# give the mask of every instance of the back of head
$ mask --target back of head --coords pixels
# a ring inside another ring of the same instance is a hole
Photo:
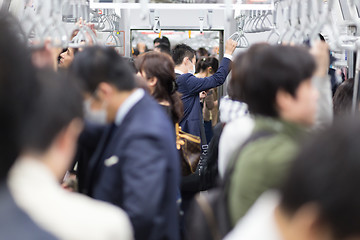
[[[33,109],[33,103],[34,99],[37,94],[38,86],[35,77],[35,70],[31,64],[30,53],[26,47],[26,43],[20,35],[21,31],[16,19],[3,12],[0,15],[0,68],[0,110],[1,114],[0,123],[0,137],[0,181],[6,176],[8,171],[15,159],[18,155],[21,147],[19,140],[21,132],[21,128],[24,121],[28,115]]]
[[[299,86],[302,82],[311,78],[316,66],[315,61],[307,49],[302,47],[284,46],[280,45],[276,46],[272,46],[265,44],[256,44],[251,47],[244,55],[236,58],[233,65],[233,70],[231,83],[233,87],[234,94],[237,95],[237,99],[247,103],[252,114],[276,117],[278,116],[276,104],[276,95],[279,90],[283,90],[295,97],[296,91]]]
[[[333,98],[333,104],[334,114],[339,117],[342,116],[351,114],[352,103],[353,93],[354,84],[354,80],[355,79],[351,78],[341,84],[337,89]]]
[[[71,70],[82,83],[86,92],[94,93],[100,82],[106,82],[113,85],[120,91],[130,91],[135,88],[134,75],[129,67],[127,62],[111,48],[97,46],[93,46],[85,49],[77,54],[71,66]]]
[[[156,50],[157,50],[162,53],[167,53],[165,54],[171,55],[171,51],[169,46],[165,44],[162,43],[158,45],[153,49]]]
[[[320,224],[330,227],[334,238],[330,239],[344,239],[353,235],[360,236],[360,193],[356,184],[360,181],[360,126],[358,121],[348,120],[339,122],[329,129],[309,140],[303,148],[293,164],[284,185],[281,190],[282,196],[281,207],[291,218],[302,207],[307,204],[314,204],[318,208],[319,214],[318,219]]]
[[[202,47],[197,50],[197,54],[198,58],[204,57],[208,57],[209,55],[208,51],[204,48]]]
[[[50,71],[40,71],[37,75],[40,86],[40,91],[36,99],[34,111],[25,119],[27,119],[24,123],[24,133],[22,137],[22,145],[25,151],[37,152],[42,153],[46,151],[61,131],[69,125],[71,121],[77,118],[81,119],[83,114],[83,101],[81,92],[79,87],[75,83],[77,82],[68,73],[62,72],[57,73]]]
[[[167,45],[169,49],[171,49],[171,45],[169,40],[166,36],[162,36],[161,40],[161,44]]]
[[[154,46],[156,44],[160,44],[161,42],[161,38],[155,38],[153,41]]]
[[[169,49],[171,49],[171,45],[169,40],[166,36],[162,36],[162,38],[158,38],[154,39],[153,43],[156,47],[159,43],[160,44],[166,45]]]
[[[177,44],[172,51],[172,57],[174,62],[176,66],[179,65],[181,65],[184,58],[187,57],[191,60],[192,59],[195,57],[195,52],[192,48],[185,44]]]
[[[198,60],[196,66],[196,72],[201,72],[205,71],[209,68],[211,68],[211,70],[212,74],[216,72],[218,70],[219,62],[215,57],[203,57]]]

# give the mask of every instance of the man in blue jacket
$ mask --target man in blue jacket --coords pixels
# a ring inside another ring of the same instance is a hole
[[[199,96],[200,92],[222,85],[225,81],[230,69],[232,56],[237,44],[234,40],[227,40],[225,47],[225,54],[216,73],[210,77],[202,78],[198,78],[194,76],[195,72],[196,56],[196,52],[190,47],[184,44],[179,44],[173,49],[172,56],[175,63],[175,71],[178,76],[176,81],[178,85],[178,90],[182,95],[182,99],[184,107],[184,114],[183,118],[180,122],[183,131],[200,137],[200,126],[202,119],[202,114]]]
[[[85,50],[77,55],[73,62],[72,69],[84,85],[87,96],[85,103],[85,115],[92,116],[91,118],[108,125],[95,127],[86,127],[79,140],[79,149],[91,156],[88,160],[79,158],[79,187],[80,191],[96,199],[112,203],[124,209],[129,216],[134,229],[136,239],[163,240],[179,240],[178,212],[176,201],[180,175],[178,153],[176,149],[174,128],[167,116],[158,103],[142,90],[135,88],[134,76],[123,59],[113,50],[109,48],[94,47]],[[94,152],[90,149],[95,146]]]

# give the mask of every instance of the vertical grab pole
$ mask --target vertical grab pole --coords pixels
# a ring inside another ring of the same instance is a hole
[[[352,109],[352,113],[355,115],[358,110],[359,89],[359,85],[360,69],[360,58],[359,60],[360,55],[360,51],[358,41],[357,43],[358,48],[357,53],[356,66],[354,82],[353,94]]]

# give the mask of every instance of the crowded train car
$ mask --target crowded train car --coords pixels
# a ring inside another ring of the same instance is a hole
[[[360,0],[46,0],[0,0],[0,240],[265,240],[360,240],[360,194],[356,185],[360,180],[360,121],[359,117],[360,39]]]

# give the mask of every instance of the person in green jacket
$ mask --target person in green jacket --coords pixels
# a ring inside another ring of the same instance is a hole
[[[254,116],[255,124],[253,134],[261,132],[265,135],[245,145],[238,156],[229,164],[228,168],[234,167],[230,176],[227,190],[228,208],[231,222],[233,226],[245,215],[248,210],[262,193],[270,189],[279,187],[288,171],[290,163],[297,152],[300,141],[305,134],[306,130],[311,128],[314,124],[316,119],[318,92],[313,86],[312,81],[313,77],[326,78],[329,61],[328,48],[325,43],[317,43],[312,50],[312,55],[307,48],[290,46],[272,46],[265,44],[254,45],[246,52],[241,55],[234,61],[231,85],[238,95],[239,99],[248,104],[250,113]]]

